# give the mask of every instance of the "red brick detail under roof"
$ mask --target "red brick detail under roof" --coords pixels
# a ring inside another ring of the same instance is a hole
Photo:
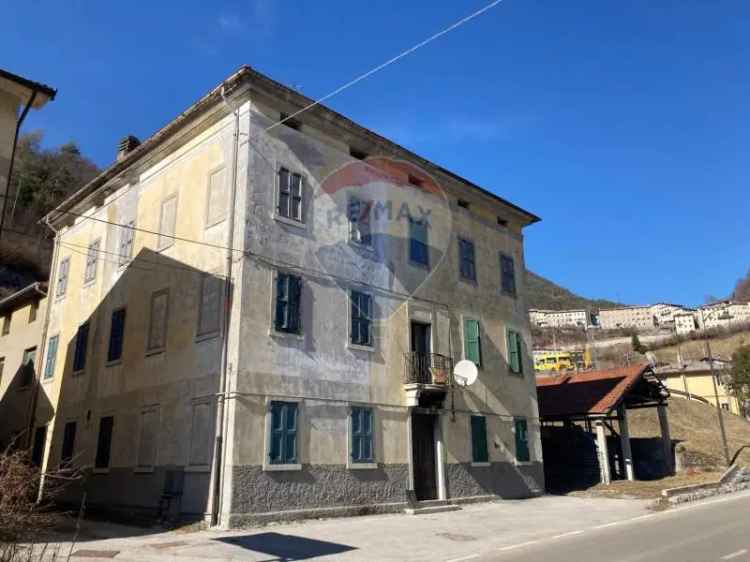
[[[622,402],[629,391],[651,367],[647,364],[636,364],[628,366],[582,373],[566,374],[554,377],[538,377],[536,383],[540,418],[557,418],[580,415],[601,415],[608,414]]]

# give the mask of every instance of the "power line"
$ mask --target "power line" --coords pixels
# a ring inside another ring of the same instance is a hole
[[[442,36],[454,30],[491,9],[502,2],[504,0],[495,0],[489,4],[445,28],[372,69],[360,75],[326,95],[318,99],[265,129],[266,132],[294,118],[304,112],[322,103],[361,81],[389,66]]]

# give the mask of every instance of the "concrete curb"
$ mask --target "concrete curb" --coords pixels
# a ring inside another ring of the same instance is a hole
[[[725,494],[750,488],[750,469],[742,468],[735,464],[727,469],[717,481],[665,489],[661,493],[663,499],[672,504],[684,503],[722,494]]]

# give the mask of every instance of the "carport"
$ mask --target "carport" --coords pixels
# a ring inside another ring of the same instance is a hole
[[[567,428],[581,422],[588,433],[596,435],[596,446],[601,483],[611,483],[613,473],[607,441],[607,431],[619,439],[621,451],[621,473],[629,480],[634,480],[635,476],[628,424],[628,410],[643,408],[656,408],[661,431],[661,438],[668,471],[673,471],[673,458],[666,405],[670,393],[656,376],[651,366],[647,364],[638,364],[610,369],[566,374],[550,377],[537,376],[537,389],[540,419],[543,427],[561,424]]]

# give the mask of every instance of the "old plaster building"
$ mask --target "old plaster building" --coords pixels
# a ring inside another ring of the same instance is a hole
[[[567,310],[551,310],[529,309],[529,316],[531,324],[540,327],[581,327],[585,328],[591,325],[589,313],[585,309]]]
[[[0,451],[11,445],[20,448],[32,445],[32,456],[35,462],[40,463],[46,437],[44,427],[34,436],[29,432],[33,425],[32,414],[35,408],[36,387],[37,380],[35,376],[39,366],[39,350],[46,309],[46,285],[42,283],[34,283],[0,300]],[[39,405],[40,411],[44,405]]]
[[[143,143],[125,138],[117,162],[46,217],[57,234],[44,353],[52,374],[41,382],[45,398],[55,406],[45,461],[48,467],[67,460],[91,468],[85,483],[89,505],[152,512],[165,509],[230,525],[272,517],[354,513],[403,509],[408,501],[529,497],[544,489],[536,395],[525,292],[523,229],[538,218],[320,105],[294,115],[312,101],[245,66]],[[450,386],[453,363],[465,357],[479,365],[477,382],[467,387]]]

